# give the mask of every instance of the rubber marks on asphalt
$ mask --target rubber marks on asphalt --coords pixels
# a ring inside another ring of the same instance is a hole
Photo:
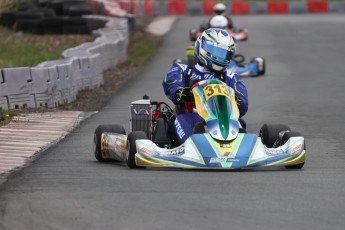
[[[25,114],[15,117],[10,124],[0,127],[0,174],[5,174],[10,172],[19,167],[21,167],[32,157],[37,153],[62,139],[72,130],[77,126],[84,117],[84,113],[77,111],[60,111],[56,112],[37,113],[29,114]]]

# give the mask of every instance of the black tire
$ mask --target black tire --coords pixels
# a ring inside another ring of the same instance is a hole
[[[63,28],[63,34],[90,34],[90,32],[88,26],[68,26],[64,25]]]
[[[147,134],[143,131],[133,131],[128,135],[127,140],[126,160],[126,162],[129,168],[142,168],[144,167],[137,166],[135,160],[135,155],[137,151],[136,146],[136,140],[141,139],[148,139],[147,136]]]
[[[302,136],[299,132],[286,132],[283,136],[282,140],[282,144],[284,144],[290,139],[288,138]],[[285,166],[285,168],[290,169],[300,169],[304,166],[304,162],[302,163],[300,163],[295,165],[291,165]],[[304,151],[306,148],[306,146],[304,142]]]
[[[64,10],[64,15],[67,15],[73,17],[81,17],[83,15],[92,15],[93,12],[92,11],[88,6],[71,6]]]
[[[259,66],[259,73],[257,74],[262,75],[264,75],[266,72],[266,60],[264,58],[260,57],[255,57],[257,58],[252,58],[251,62],[257,62],[260,67],[260,62],[262,62],[261,70]],[[260,59],[262,60],[257,60]]]
[[[62,28],[63,22],[63,18],[61,17],[46,17],[48,18],[44,18],[42,22],[43,28],[44,35],[45,34],[62,34],[63,30]]]
[[[51,8],[55,11],[57,15],[63,15],[63,2],[61,1],[50,1],[47,3],[47,7]]]
[[[56,12],[51,8],[44,7],[40,7],[38,8],[34,8],[27,11],[27,12],[34,13],[43,14],[44,17],[54,17],[56,16]]]
[[[283,131],[291,131],[291,130],[287,125],[277,124],[265,124],[261,127],[259,135],[262,139],[262,143],[267,147],[271,149],[274,144],[279,138],[279,133]]]
[[[233,58],[233,59],[237,65],[239,65],[244,64],[242,63],[246,60],[245,59],[244,55],[240,54],[235,54]]]
[[[101,28],[106,27],[106,25],[107,21],[102,19],[92,18],[88,18],[87,20],[87,24],[89,28],[90,31],[97,30]]]
[[[70,17],[64,17],[63,20],[63,33],[66,34],[89,34],[90,32],[87,22],[87,20],[88,19],[75,17],[76,18]]]
[[[24,3],[20,3],[17,9],[18,12],[23,11],[28,11],[37,7],[36,6],[34,3],[29,2],[25,3],[22,1]]]
[[[243,129],[246,129],[247,127],[247,125],[244,119],[243,118],[239,118],[239,121]]]
[[[87,26],[87,20],[86,18],[74,17],[69,17],[65,16],[67,17],[63,17],[63,24],[66,26]]]
[[[25,12],[17,12],[16,15],[16,19],[19,20],[37,20],[45,18],[43,17],[45,16],[43,12],[29,12],[23,11]]]
[[[9,28],[12,28],[16,20],[16,13],[14,12],[3,12],[0,17],[0,25],[2,25]]]
[[[123,126],[122,125],[118,125],[114,124],[116,125],[99,125],[96,129],[94,133],[94,155],[96,159],[100,162],[106,162],[111,160],[107,159],[106,159],[102,157],[101,150],[101,144],[102,146],[101,139],[102,133],[107,132],[117,133],[121,134],[126,135],[126,132]]]
[[[205,130],[205,126],[204,122],[199,122],[195,124],[193,129],[192,132],[194,134],[202,134],[206,132]]]
[[[42,20],[40,19],[21,19],[17,21],[15,31],[22,31],[25,33],[39,34],[43,34]]]
[[[262,57],[263,61],[263,66],[261,71],[260,72],[261,75],[265,75],[266,71],[266,60],[263,58]]]

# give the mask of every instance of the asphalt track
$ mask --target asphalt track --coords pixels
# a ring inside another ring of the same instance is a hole
[[[114,163],[97,163],[91,152],[91,143],[94,130],[98,124],[117,123],[128,124],[128,104],[146,93],[154,100],[165,99],[160,84],[174,57],[183,57],[185,48],[188,44],[188,30],[207,18],[201,17],[185,17],[178,20],[153,59],[138,76],[120,90],[108,106],[85,122],[60,143],[45,152],[29,166],[9,177],[8,181],[0,186],[0,229],[124,229],[163,230],[190,229],[290,229],[345,229],[345,166],[344,141],[345,131],[343,119],[345,115],[344,91],[345,85],[345,65],[344,61],[345,41],[345,15],[318,15],[254,16],[233,17],[237,26],[249,28],[249,40],[245,43],[239,43],[239,51],[247,57],[262,56],[267,59],[267,73],[264,77],[244,79],[249,91],[250,110],[245,117],[249,131],[257,133],[263,122],[285,123],[305,135],[307,147],[307,162],[302,171],[272,170],[214,171],[158,170],[130,170],[125,166]]]

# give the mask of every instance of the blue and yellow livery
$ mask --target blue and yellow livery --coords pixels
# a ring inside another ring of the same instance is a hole
[[[286,125],[264,125],[259,135],[245,132],[239,120],[239,114],[234,91],[221,81],[212,79],[198,82],[192,88],[195,104],[195,110],[205,121],[205,133],[194,133],[182,144],[174,147],[164,146],[154,142],[155,138],[149,138],[151,127],[145,132],[137,128],[136,123],[132,123],[132,131],[127,137],[122,127],[118,125],[98,127],[95,132],[94,143],[94,150],[96,158],[100,161],[109,159],[126,162],[130,168],[139,167],[158,167],[219,169],[239,169],[261,167],[284,166],[288,168],[299,169],[303,167],[305,160],[305,138],[296,132],[291,132]],[[150,108],[150,101],[142,100],[135,103],[145,107],[144,113],[135,113],[131,119],[139,117],[150,125],[150,119],[156,119]],[[140,122],[140,128],[145,127]]]

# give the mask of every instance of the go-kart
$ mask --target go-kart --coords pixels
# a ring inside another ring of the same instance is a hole
[[[174,110],[167,104],[163,102],[153,102],[147,97],[141,100],[135,101],[130,105],[130,113],[131,119],[129,136],[128,137],[122,125],[102,125],[96,128],[94,135],[94,155],[99,162],[111,160],[126,162],[130,168],[151,167],[158,167],[214,169],[237,169],[276,166],[284,166],[289,169],[301,169],[305,161],[305,139],[300,133],[291,131],[289,127],[285,125],[266,124],[262,126],[259,135],[248,133],[243,128],[239,120],[239,112],[236,102],[234,90],[219,80],[212,79],[201,81],[193,85],[192,88],[195,104],[194,112],[198,113],[204,120],[204,123],[198,123],[191,136],[182,144],[178,143],[169,130],[175,119]]]
[[[248,77],[246,76],[257,77],[265,74],[266,70],[266,62],[264,58],[260,57],[253,57],[249,63],[245,63],[245,58],[243,55],[239,54],[235,54],[228,68],[235,72],[242,77]],[[187,66],[193,67],[197,62],[197,61],[194,55],[194,45],[192,45],[187,47],[186,51],[187,61],[185,61],[178,59],[183,63],[189,65]]]
[[[248,38],[248,29],[242,28],[240,29],[226,29],[229,34],[237,41],[246,41]],[[200,29],[191,29],[189,33],[190,40],[192,41],[196,41],[196,40],[205,29],[207,29],[208,28],[204,25],[202,25],[201,24]]]

